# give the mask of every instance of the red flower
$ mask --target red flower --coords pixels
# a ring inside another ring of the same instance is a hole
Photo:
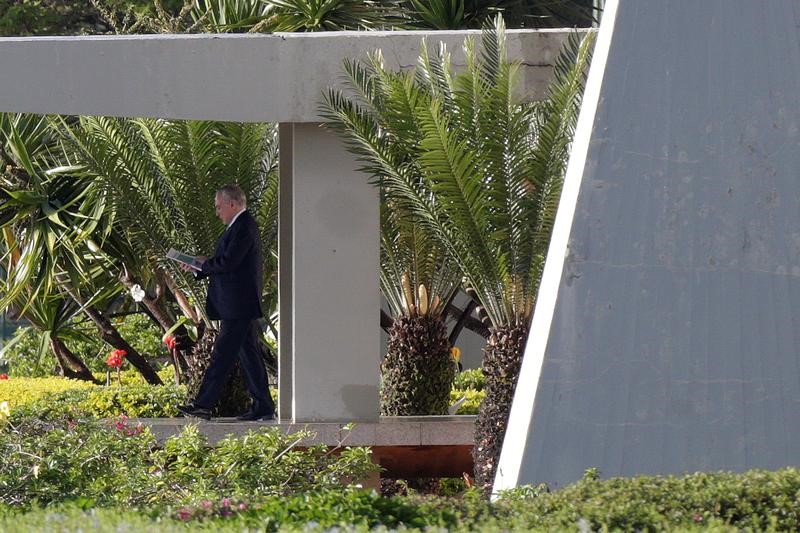
[[[111,352],[105,361],[108,366],[114,368],[120,368],[124,362],[124,358],[127,354],[126,350],[118,349]]]
[[[164,339],[163,343],[169,348],[167,349],[173,350],[175,347],[177,343],[176,339],[171,335],[167,335]]]
[[[7,373],[3,373],[1,374],[0,375],[0,380],[8,380],[9,378],[8,374]]]

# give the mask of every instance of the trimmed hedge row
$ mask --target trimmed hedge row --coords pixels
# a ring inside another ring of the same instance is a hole
[[[59,377],[37,378],[14,377],[0,381],[0,402],[7,401],[11,410],[26,414],[47,417],[68,413],[74,417],[108,418],[124,414],[130,417],[141,417],[156,418],[178,416],[176,406],[186,402],[186,388],[172,384],[171,368],[158,371],[165,385],[157,386],[146,384],[138,373],[131,371],[121,373],[123,385],[97,386],[86,382]],[[461,387],[453,389],[450,394],[451,405],[465,397],[456,414],[476,414],[485,393],[481,390],[474,388],[482,377],[478,371],[461,372]]]
[[[188,505],[155,507],[140,515],[125,509],[85,509],[87,502],[67,504],[58,508],[18,513],[9,508],[0,512],[0,530],[24,530],[58,522],[59,530],[78,530],[92,523],[92,530],[107,531],[157,529],[161,531],[179,530],[185,521],[195,529],[222,531],[326,531],[336,527],[340,531],[429,531],[433,530],[497,532],[506,531],[699,531],[797,531],[800,526],[798,518],[800,482],[800,470],[786,469],[775,472],[753,471],[742,474],[723,473],[690,475],[682,477],[644,477],[600,481],[588,478],[562,490],[550,493],[541,487],[526,487],[504,495],[495,504],[483,501],[476,492],[468,492],[460,498],[410,497],[383,498],[371,491],[348,489],[331,489],[296,495],[206,500],[199,499]]]

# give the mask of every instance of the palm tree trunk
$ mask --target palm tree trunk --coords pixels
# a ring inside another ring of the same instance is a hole
[[[51,348],[56,358],[63,375],[68,378],[88,381],[97,384],[101,382],[94,378],[91,372],[82,360],[78,357],[58,338],[51,338],[50,341]]]
[[[401,315],[394,318],[387,345],[387,353],[381,365],[380,411],[383,416],[443,415],[448,413],[450,394],[455,374],[455,364],[451,357],[447,331],[442,316],[419,315],[409,316]]]
[[[117,349],[121,349],[125,351],[127,360],[139,371],[148,383],[159,385],[163,384],[161,379],[147,360],[124,339],[110,321],[99,311],[95,307],[84,307],[85,314],[93,321],[100,331],[101,337],[105,342]]]
[[[517,325],[492,328],[488,342],[484,350],[483,370],[485,377],[485,397],[476,420],[476,431],[473,452],[476,485],[482,488],[487,496],[491,489],[507,425],[511,405],[521,365],[523,352],[528,333],[528,326]]]

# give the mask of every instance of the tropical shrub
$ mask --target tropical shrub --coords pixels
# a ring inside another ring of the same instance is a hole
[[[16,376],[37,377],[51,376],[56,365],[48,345],[42,343],[42,333],[31,327],[21,327],[16,331],[13,339],[2,352],[2,359],[7,362],[10,373]],[[141,353],[146,354],[151,358],[160,356],[166,358],[167,351],[161,340],[162,335],[158,328],[146,315],[139,313],[112,319],[120,334]],[[83,360],[93,373],[104,372],[106,368],[105,357],[113,348],[94,335],[94,326],[82,322],[73,325],[74,329],[82,334],[69,344],[70,349]]]
[[[17,377],[12,374],[7,380],[0,380],[0,402],[8,402],[9,408],[14,409],[31,404],[54,395],[62,394],[68,396],[69,394],[82,395],[97,387],[90,382],[57,377],[45,378],[35,378]]]
[[[264,428],[241,435],[226,437],[213,446],[191,425],[159,446],[148,428],[132,424],[124,417],[111,422],[63,419],[44,421],[34,417],[12,417],[0,431],[0,449],[4,450],[4,459],[0,464],[0,505],[27,506],[35,502],[45,505],[73,500],[83,500],[99,506],[116,505],[182,505],[196,501],[264,495],[286,495],[340,488],[345,481],[364,479],[377,468],[370,460],[370,450],[363,448],[340,448],[334,454],[325,446],[313,446],[301,449],[296,444],[312,435],[304,431],[285,436],[278,428]]]
[[[455,378],[453,385],[455,389],[470,389],[478,391],[482,391],[484,389],[485,379],[481,368],[477,368],[473,369],[469,369],[458,373]]]

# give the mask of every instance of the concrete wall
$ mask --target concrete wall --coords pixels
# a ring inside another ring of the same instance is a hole
[[[793,0],[752,1],[748,0],[619,0],[606,7],[548,259],[495,487],[544,482],[559,486],[580,478],[585,468],[597,467],[603,477],[796,466],[800,453],[800,237],[800,3]]]
[[[453,54],[453,64],[463,64],[462,44],[465,35],[479,36],[479,32],[327,32],[304,34],[238,35],[185,35],[0,38],[0,111],[12,112],[204,119],[229,121],[319,122],[317,113],[321,92],[341,75],[341,66],[343,58],[366,57],[367,52],[381,48],[389,68],[408,67],[415,65],[421,39],[446,42]],[[536,98],[542,95],[552,71],[552,64],[568,32],[561,30],[509,30],[507,46],[511,57],[524,59],[522,82],[524,93]]]

